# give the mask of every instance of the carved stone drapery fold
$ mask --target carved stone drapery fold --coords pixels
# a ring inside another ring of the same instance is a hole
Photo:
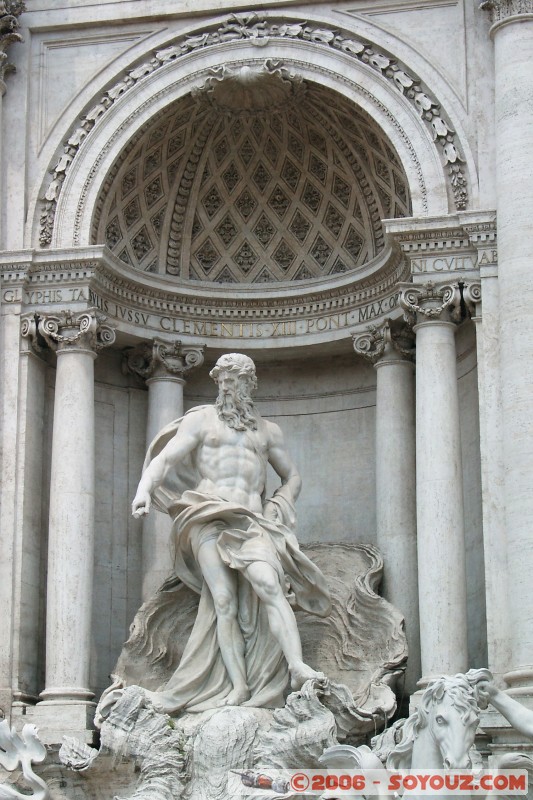
[[[526,14],[533,15],[533,0],[483,0],[480,4],[480,9],[489,11],[491,18],[493,24],[514,16],[518,16]]]
[[[183,379],[186,373],[193,369],[202,365],[204,360],[204,347],[183,345],[181,341],[169,342],[155,337],[151,343],[143,343],[134,348],[130,348],[124,351],[124,371],[133,373],[146,380],[153,378],[159,378],[169,376],[173,376]]]
[[[353,333],[353,344],[355,352],[362,356],[373,364],[375,364],[382,359],[391,358],[414,361],[415,356],[414,343],[414,335],[410,326],[406,323],[400,328],[393,328],[390,319],[386,319],[380,326],[368,325],[368,333],[358,335]]]
[[[107,318],[93,307],[80,312],[64,311],[23,315],[21,319],[21,335],[29,340],[34,350],[40,351],[44,345],[55,351],[59,351],[67,349],[87,349],[97,352],[103,348],[111,345],[115,342],[116,334],[114,328],[106,322]]]

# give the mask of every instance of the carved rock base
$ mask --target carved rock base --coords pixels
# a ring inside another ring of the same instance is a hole
[[[232,800],[240,773],[296,768],[315,768],[322,752],[342,740],[361,741],[361,728],[366,727],[365,713],[354,705],[352,694],[348,688],[339,684],[309,680],[300,691],[290,694],[284,707],[276,710],[241,707],[227,707],[196,714],[185,714],[176,719],[155,711],[141,688],[133,685],[123,690],[101,728],[101,744],[99,752],[73,739],[66,740],[58,756],[67,769],[63,773],[63,780],[69,783],[75,780],[75,773],[83,773],[83,797],[89,800],[108,798],[139,800],[174,800],[178,797],[193,800]]]

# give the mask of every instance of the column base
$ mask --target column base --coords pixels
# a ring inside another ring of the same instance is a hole
[[[507,693],[513,696],[533,696],[533,665],[523,665],[514,669],[504,673],[503,678],[509,687]]]
[[[24,706],[14,707],[12,713],[12,720],[17,730],[21,731],[24,725],[28,723],[36,725],[39,732],[39,737],[45,745],[62,745],[65,736],[73,737],[89,745],[94,745],[95,731],[93,722],[96,703],[87,701],[83,702],[67,701],[62,703],[58,700],[54,702],[41,702],[34,706]]]
[[[80,687],[54,687],[46,689],[40,693],[41,704],[57,704],[62,705],[72,703],[81,703],[91,701],[94,697],[94,693],[87,689]]]
[[[490,707],[481,713],[478,735],[482,735],[486,740],[486,748],[488,755],[488,768],[497,769],[502,758],[509,755],[516,757],[522,754],[533,756],[533,742],[525,737],[513,728],[507,720],[495,709]],[[533,696],[527,704],[528,709],[533,709]],[[519,764],[518,769],[526,768]]]

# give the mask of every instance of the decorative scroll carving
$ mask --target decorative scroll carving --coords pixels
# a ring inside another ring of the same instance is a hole
[[[460,322],[463,317],[464,308],[461,301],[462,297],[460,284],[446,285],[439,285],[430,281],[422,286],[411,286],[403,289],[400,298],[400,304],[405,311],[404,318],[412,326],[421,322],[438,319],[456,322]]]
[[[105,324],[107,318],[95,309],[91,308],[81,312],[62,311],[23,316],[21,323],[21,335],[29,339],[33,348],[37,351],[46,346],[55,351],[70,349],[90,349],[96,352],[114,343],[116,336],[115,330],[111,325]]]
[[[415,337],[409,325],[405,324],[399,329],[394,329],[390,319],[386,319],[380,326],[368,325],[368,333],[358,335],[353,333],[353,343],[355,351],[373,364],[377,363],[380,359],[394,358],[398,360],[407,360],[414,361],[415,355],[414,343]]]
[[[533,14],[533,0],[483,0],[480,4],[480,9],[487,10],[490,14],[492,23],[500,22],[510,17],[526,14]]]
[[[477,305],[481,303],[482,298],[481,283],[477,282],[468,284],[463,287],[463,300],[470,315],[472,316],[476,315]]]
[[[193,369],[202,365],[204,360],[204,347],[198,347],[182,345],[181,341],[169,342],[154,337],[152,344],[144,343],[134,348],[129,348],[124,351],[124,366],[125,370],[133,373],[144,379],[156,378],[171,375],[183,378],[186,373]]]
[[[26,9],[23,0],[0,0],[0,80],[3,80],[6,74],[15,69],[8,61],[6,52],[7,48],[11,43],[24,41],[19,32],[19,17]]]
[[[348,32],[310,26],[306,22],[292,23],[272,18],[262,18],[255,14],[238,14],[230,16],[220,27],[180,38],[165,48],[154,52],[150,58],[122,76],[81,119],[77,128],[71,132],[61,156],[52,173],[52,179],[43,197],[44,204],[41,216],[40,244],[46,247],[51,241],[57,203],[66,174],[84,140],[92,129],[118,98],[128,91],[138,82],[169,63],[193,51],[231,41],[245,40],[258,46],[263,46],[273,39],[296,39],[340,51],[364,64],[384,77],[412,104],[430,130],[435,142],[439,147],[452,189],[457,210],[465,209],[468,202],[467,182],[462,166],[464,162],[454,131],[442,110],[441,105],[415,75],[395,59],[376,50],[371,43],[355,38]]]

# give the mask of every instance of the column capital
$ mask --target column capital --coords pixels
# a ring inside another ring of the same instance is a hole
[[[113,344],[116,337],[115,331],[112,326],[106,323],[107,318],[94,307],[80,312],[65,311],[49,312],[40,312],[36,314],[26,314],[21,317],[21,335],[29,340],[34,350],[38,352],[46,346],[58,353],[67,351],[80,350],[90,350],[95,353],[104,348]]]
[[[388,317],[381,325],[377,326],[372,325],[368,326],[368,333],[360,334],[352,334],[354,351],[376,366],[378,362],[391,361],[414,361],[415,354],[414,345],[414,335],[410,326],[406,322],[400,328],[394,327]]]
[[[460,323],[463,318],[463,312],[461,287],[460,283],[450,284],[436,284],[432,280],[422,285],[401,284],[400,306],[404,309],[404,317],[407,323],[413,327],[418,324],[434,321]]]
[[[156,379],[166,379],[171,378],[184,380],[184,376],[191,370],[202,365],[204,360],[204,346],[195,346],[183,345],[179,339],[171,342],[155,338],[150,342],[144,342],[133,348],[129,348],[124,351],[124,370],[135,374],[145,380]]]
[[[5,91],[4,77],[10,72],[13,72],[15,68],[9,63],[6,51],[9,45],[16,42],[22,42],[23,38],[18,31],[20,26],[19,25],[18,17],[26,10],[23,0],[0,0],[0,92],[2,95]]]
[[[519,21],[526,15],[533,17],[533,0],[481,0],[479,8],[489,12],[493,25],[507,21],[514,17]]]
[[[480,312],[482,296],[481,282],[472,282],[464,285],[462,293],[463,297],[463,301],[472,319],[476,320],[480,318]]]

